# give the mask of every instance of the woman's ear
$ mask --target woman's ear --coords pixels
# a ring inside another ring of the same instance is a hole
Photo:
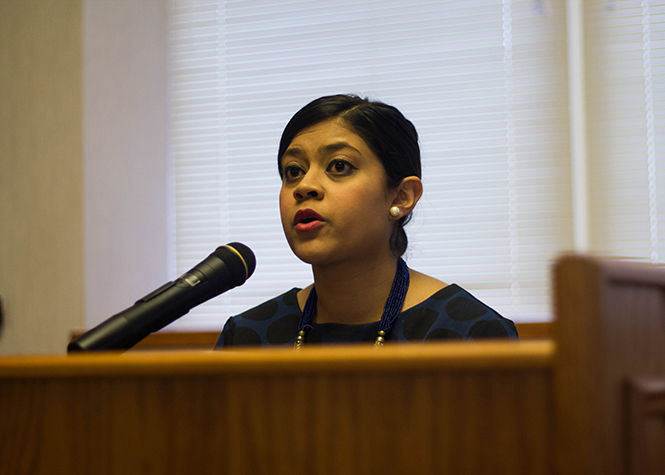
[[[400,212],[398,217],[405,216],[412,212],[423,193],[423,187],[421,179],[415,176],[410,176],[402,179],[402,180],[394,192],[394,197],[390,207],[398,207]]]

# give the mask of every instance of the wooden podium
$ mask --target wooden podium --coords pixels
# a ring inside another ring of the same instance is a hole
[[[0,474],[217,474],[354,474],[358,473],[489,474],[662,474],[665,430],[665,270],[649,266],[605,262],[583,257],[566,257],[555,267],[556,322],[552,341],[438,343],[388,346],[378,350],[365,346],[307,347],[299,353],[288,348],[227,351],[182,351],[0,358]]]

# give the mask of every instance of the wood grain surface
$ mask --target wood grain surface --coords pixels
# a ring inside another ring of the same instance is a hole
[[[546,474],[551,458],[552,408],[551,365],[553,353],[552,343],[491,343],[383,347],[379,352],[367,347],[310,348],[298,354],[290,350],[219,352],[109,354],[62,357],[7,358],[0,360],[0,473],[130,474],[201,473],[457,473]]]

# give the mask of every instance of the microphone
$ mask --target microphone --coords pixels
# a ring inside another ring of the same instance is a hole
[[[125,349],[130,348],[151,333],[157,331],[187,313],[192,308],[230,289],[242,284],[253,274],[256,262],[253,252],[246,246],[240,243],[235,242],[219,247],[205,259],[174,281],[169,282],[140,299],[133,305],[108,319],[69,343],[67,352],[74,352]]]

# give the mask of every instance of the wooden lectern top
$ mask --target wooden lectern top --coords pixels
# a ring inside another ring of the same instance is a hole
[[[30,377],[65,377],[182,374],[211,374],[277,372],[281,373],[326,371],[331,372],[357,373],[387,371],[450,369],[483,369],[488,370],[547,367],[551,365],[555,348],[551,341],[498,341],[409,344],[387,344],[382,348],[376,349],[371,344],[317,346],[313,345],[297,352],[290,347],[274,348],[247,348],[219,351],[188,351],[166,352],[162,351],[79,353],[68,355],[46,356],[25,356],[0,358],[0,379]]]

